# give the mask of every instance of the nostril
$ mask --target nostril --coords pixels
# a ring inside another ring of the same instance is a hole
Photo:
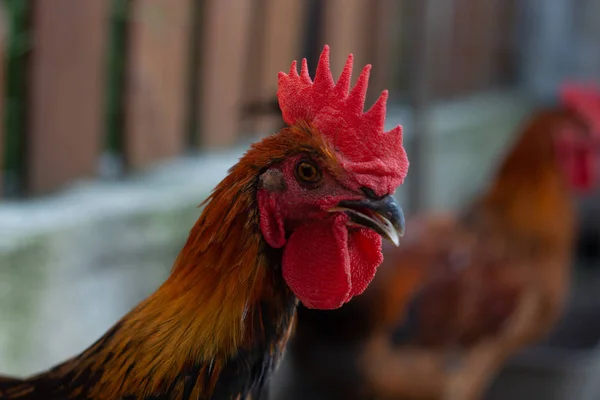
[[[378,196],[377,195],[371,188],[365,187],[360,188],[365,195],[367,197],[374,200],[379,200],[386,196]]]

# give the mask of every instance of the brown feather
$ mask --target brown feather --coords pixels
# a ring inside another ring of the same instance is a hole
[[[264,347],[271,361],[265,360],[257,368],[273,368],[279,360],[293,329],[297,300],[284,283],[279,266],[281,254],[265,245],[258,226],[258,212],[255,200],[259,176],[265,169],[289,156],[304,152],[315,154],[330,166],[332,173],[342,173],[330,149],[321,136],[308,124],[300,123],[254,145],[218,186],[209,198],[199,219],[192,229],[188,240],[176,260],[170,277],[157,291],[132,310],[105,335],[84,352],[49,371],[18,383],[4,379],[0,381],[0,399],[86,399],[107,400],[133,396],[137,399],[164,398],[174,399],[245,398],[252,395],[245,390],[229,395],[235,385],[246,388],[245,377],[230,368],[248,368],[248,374],[255,373],[249,357],[264,357],[255,350]],[[259,371],[259,376],[247,376],[248,380],[264,380],[266,371]]]

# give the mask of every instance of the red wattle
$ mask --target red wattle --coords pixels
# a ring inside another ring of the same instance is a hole
[[[573,168],[571,172],[572,178],[571,178],[576,188],[582,191],[588,191],[593,187],[594,177],[594,160],[592,152],[586,149],[580,152],[579,157],[576,157],[573,162]]]
[[[381,238],[373,232],[364,229],[354,230],[349,234],[346,224],[348,217],[343,214],[337,214],[330,218],[312,221],[297,228],[289,238],[284,250],[282,264],[283,277],[290,288],[306,307],[320,309],[337,309],[354,296],[362,293],[373,278],[376,270],[382,261],[381,248]]]
[[[354,296],[362,294],[366,289],[374,277],[378,267],[383,262],[382,247],[382,239],[380,235],[371,230],[364,228],[349,232],[348,249],[350,257],[352,288],[351,292],[347,300],[348,301]]]
[[[261,231],[266,242],[273,248],[280,248],[284,246],[286,242],[283,220],[278,205],[277,201],[274,195],[264,190],[260,190],[257,195],[259,204],[260,222]]]

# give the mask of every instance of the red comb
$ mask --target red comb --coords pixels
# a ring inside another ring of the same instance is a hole
[[[591,85],[568,83],[561,86],[560,95],[561,101],[565,107],[577,113],[585,122],[589,128],[592,135],[592,145],[587,141],[582,140],[580,135],[575,135],[572,126],[566,126],[559,144],[559,153],[566,168],[567,175],[573,187],[585,193],[594,188],[596,180],[596,174],[600,172],[595,154],[595,144],[600,144],[600,92]]]
[[[562,86],[560,94],[561,99],[565,107],[569,108],[579,113],[587,122],[593,131],[594,132],[600,135],[600,92],[591,85],[581,85],[569,83]]]
[[[300,120],[312,123],[336,150],[345,169],[353,173],[359,184],[369,187],[379,194],[391,193],[404,181],[408,168],[408,161],[402,143],[402,129],[400,124],[386,133],[384,129],[388,91],[384,91],[375,103],[367,112],[363,112],[371,66],[365,66],[360,75],[354,88],[350,89],[350,82],[352,73],[353,55],[349,55],[340,78],[335,84],[330,70],[329,46],[325,45],[320,57],[314,81],[310,78],[306,59],[302,60],[301,74],[298,74],[296,60],[292,64],[289,74],[279,73],[277,94],[284,121],[291,126]]]

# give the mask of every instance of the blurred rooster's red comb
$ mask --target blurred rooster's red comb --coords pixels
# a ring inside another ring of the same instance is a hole
[[[350,89],[353,61],[353,54],[349,55],[340,78],[335,84],[330,70],[329,46],[325,45],[320,57],[314,81],[310,78],[306,59],[302,60],[301,71],[298,75],[296,60],[292,64],[289,74],[279,73],[277,94],[284,121],[291,126],[300,120],[311,122],[340,154],[346,168],[363,176],[362,182],[381,194],[392,191],[403,181],[408,169],[408,161],[402,143],[402,129],[400,124],[387,132],[384,131],[386,112],[387,90],[383,92],[375,103],[367,112],[363,112],[371,66],[365,66],[360,75],[354,88]],[[379,178],[376,185],[374,181],[375,176]],[[370,173],[372,178],[367,178]]]
[[[564,106],[578,113],[587,123],[596,134],[600,135],[600,91],[592,85],[587,85],[570,83],[566,83],[561,87],[560,96],[562,102]]]

